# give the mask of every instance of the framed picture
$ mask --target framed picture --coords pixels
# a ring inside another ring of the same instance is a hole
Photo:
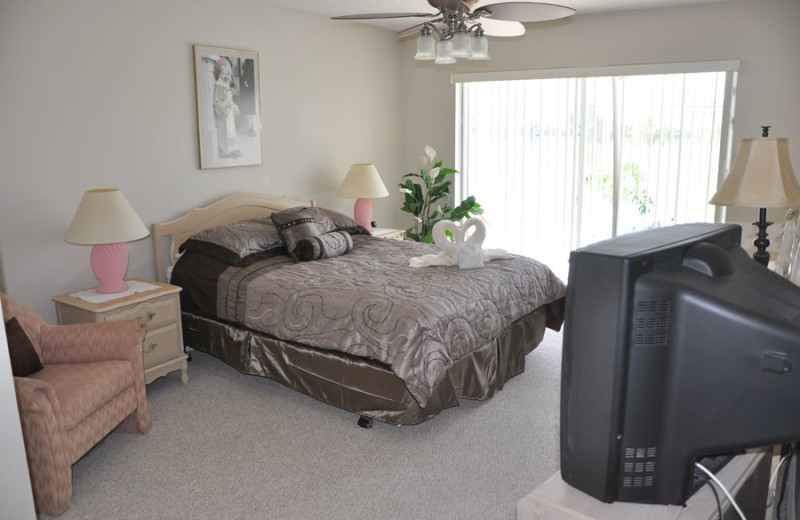
[[[258,53],[253,51],[197,45],[193,45],[194,58],[199,154],[200,169],[208,169],[258,165],[262,164],[261,133],[259,95],[260,89]]]

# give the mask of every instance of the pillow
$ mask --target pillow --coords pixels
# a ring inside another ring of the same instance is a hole
[[[297,245],[298,259],[306,261],[337,257],[347,253],[353,248],[353,244],[351,235],[345,231],[334,231],[317,236],[305,238],[299,241]]]
[[[201,231],[193,235],[180,246],[180,251],[190,251],[202,253],[229,264],[238,266],[248,263],[253,259],[250,255],[258,255],[258,258],[276,253],[284,245],[280,234],[269,218],[235,222]]]
[[[44,368],[36,351],[27,335],[15,317],[6,322],[5,325],[9,354],[13,376],[20,377],[25,377]]]
[[[286,246],[288,254],[296,260],[298,259],[296,248],[298,242],[305,238],[317,236],[321,234],[320,227],[315,221],[314,217],[317,213],[310,210],[314,208],[302,207],[297,207],[278,212],[272,214],[271,218],[281,235]]]
[[[371,235],[370,231],[365,228],[355,220],[338,212],[328,209],[310,206],[300,206],[287,209],[288,212],[295,212],[305,208],[318,226],[322,234],[334,231],[345,231],[351,234],[358,234]]]
[[[350,234],[356,234],[371,235],[370,231],[353,219],[335,211],[328,209],[321,209],[333,223],[334,230],[339,231],[344,231]]]

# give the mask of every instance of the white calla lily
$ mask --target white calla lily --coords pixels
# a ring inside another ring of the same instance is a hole
[[[430,162],[433,163],[435,158],[437,154],[436,150],[434,149],[430,146],[426,145],[424,150]]]
[[[407,188],[401,187],[400,186],[399,191],[402,193],[408,194],[412,194],[412,191]]]

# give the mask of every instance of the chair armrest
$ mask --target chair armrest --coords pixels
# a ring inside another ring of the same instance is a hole
[[[40,343],[42,350],[42,364],[62,363],[66,364],[116,360],[127,360],[132,363],[136,374],[143,371],[143,361],[142,346],[146,331],[146,327],[139,319],[107,322],[96,322],[71,325],[44,325],[40,331]]]
[[[60,408],[60,403],[52,386],[45,381],[24,377],[13,377],[14,381],[17,403],[21,418],[24,423],[30,423],[34,414],[40,417],[35,421],[40,424],[40,428],[47,430],[55,429],[63,432],[62,416]]]

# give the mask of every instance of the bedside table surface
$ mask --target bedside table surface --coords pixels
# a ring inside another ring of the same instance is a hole
[[[375,237],[391,239],[401,239],[401,240],[405,238],[405,229],[383,228],[374,228],[371,233],[372,236]]]
[[[146,279],[136,278],[132,280],[159,286],[158,289],[135,293],[133,294],[101,303],[93,303],[70,295],[79,291],[75,291],[53,297],[53,301],[57,302],[61,304],[79,308],[94,312],[104,312],[127,306],[133,304],[149,300],[157,295],[165,295],[179,292],[183,289],[181,287]]]

